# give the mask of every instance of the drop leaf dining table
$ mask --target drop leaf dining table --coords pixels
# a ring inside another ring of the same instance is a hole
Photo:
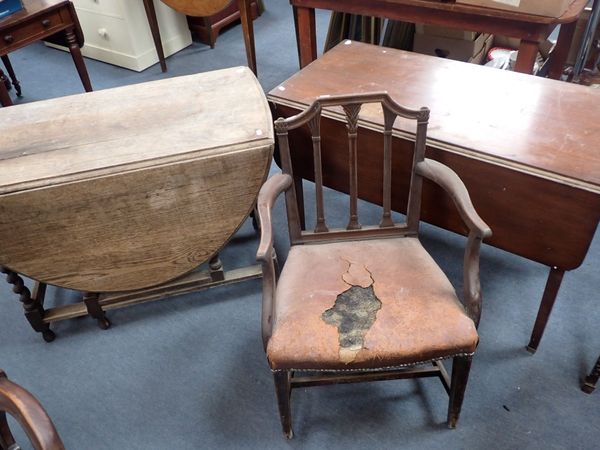
[[[240,67],[150,82],[0,109],[0,264],[23,304],[28,322],[49,341],[55,338],[49,323],[89,314],[105,329],[109,324],[104,311],[218,284],[229,283],[261,276],[258,264],[225,272],[217,254],[251,213],[259,190],[268,173],[273,147],[273,133],[270,113],[263,90],[249,68]],[[43,303],[46,283],[83,292],[83,302],[45,308]],[[21,274],[38,281],[32,293],[24,284]],[[205,270],[194,270],[207,261]]]
[[[412,108],[426,106],[431,109],[426,155],[451,167],[463,180],[479,213],[493,231],[493,236],[485,243],[548,266],[549,275],[528,349],[532,353],[537,349],[566,271],[576,269],[584,260],[600,219],[600,125],[597,119],[600,91],[583,86],[346,40],[268,93],[275,117],[289,117],[304,109],[318,96],[352,92],[387,91],[395,101]],[[362,108],[359,124],[366,129],[358,143],[359,176],[370,181],[358,186],[359,198],[381,205],[381,187],[378,174],[383,163],[381,152],[374,151],[382,138],[383,120],[381,109]],[[330,155],[323,163],[324,185],[348,193],[348,177],[342,168],[347,160],[346,131],[341,112],[332,110],[325,112],[321,125],[323,154]],[[458,233],[467,233],[454,209],[451,199],[433,185],[425,183],[423,193],[422,220]],[[312,165],[312,146],[309,133],[296,130],[290,136],[291,148],[302,149],[291,154],[297,194],[300,199],[302,179],[315,180]],[[409,174],[415,130],[399,119],[393,129],[393,171]],[[406,212],[408,176],[393,186],[392,209]]]

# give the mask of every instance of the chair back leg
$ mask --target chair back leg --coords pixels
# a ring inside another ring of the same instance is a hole
[[[283,432],[286,438],[290,439],[293,437],[293,433],[291,421],[291,409],[290,405],[291,395],[291,375],[290,371],[284,370],[279,370],[274,372],[273,372],[275,387]]]
[[[459,357],[455,357],[453,360],[449,403],[447,420],[448,427],[452,429],[456,427],[457,422],[459,418],[460,413],[468,380],[472,358],[471,356],[463,356]]]

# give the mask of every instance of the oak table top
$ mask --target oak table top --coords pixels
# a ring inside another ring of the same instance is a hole
[[[243,222],[252,209],[257,193],[268,172],[273,144],[271,116],[262,89],[249,69],[240,67],[201,74],[180,77],[21,105],[0,110],[0,260],[0,264],[42,282],[84,291],[101,292],[133,290],[161,284],[191,271],[220,249]]]

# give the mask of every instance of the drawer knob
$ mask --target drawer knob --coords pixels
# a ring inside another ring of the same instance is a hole
[[[14,37],[11,35],[6,35],[5,34],[4,39],[5,42],[10,44],[10,43],[14,42]]]
[[[49,19],[45,19],[41,22],[42,24],[45,28],[49,27],[51,22],[50,21]]]
[[[108,37],[108,33],[106,29],[107,28],[99,28],[98,30],[98,34],[103,38],[107,39]]]

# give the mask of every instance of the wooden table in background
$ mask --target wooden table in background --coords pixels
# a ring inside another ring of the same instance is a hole
[[[565,272],[576,268],[582,263],[595,233],[600,217],[600,128],[597,115],[591,114],[600,104],[600,91],[577,85],[371,45],[351,42],[339,45],[271,91],[268,97],[273,106],[275,117],[288,117],[305,108],[319,95],[387,90],[394,100],[410,108],[426,106],[431,108],[427,155],[453,168],[465,182],[477,211],[493,230],[493,236],[486,243],[551,267],[550,273],[528,349],[533,352],[538,346]],[[381,110],[363,107],[360,124],[363,128],[358,143],[360,177],[373,181],[359,186],[359,197],[380,204],[382,155],[372,149],[380,149],[382,124]],[[348,193],[348,177],[344,169],[347,159],[347,135],[339,113],[333,111],[322,121],[323,173],[325,185]],[[449,230],[464,234],[465,230],[450,199],[440,190],[428,183],[424,189],[422,216],[424,220]],[[412,159],[411,139],[414,131],[398,119],[394,132],[394,170],[408,174]],[[293,154],[294,175],[299,178],[314,179],[312,168],[312,145],[308,133],[289,133],[293,148],[303,150]],[[393,187],[393,209],[405,212],[408,178]]]
[[[80,48],[84,44],[84,39],[73,4],[67,0],[23,0],[25,9],[5,18],[0,20],[0,56],[4,56],[30,44],[42,40],[46,40],[68,47],[83,85],[87,92],[93,91]],[[0,103],[4,106],[13,105],[4,83],[0,83]]]
[[[269,171],[273,146],[273,130],[271,116],[263,90],[248,68],[241,67],[178,77],[0,109],[0,264],[23,304],[25,314],[33,328],[49,340],[55,338],[49,323],[89,314],[103,327],[109,326],[104,311],[218,284],[229,283],[262,276],[259,265],[224,271],[217,254],[252,211],[259,190]],[[49,308],[43,304],[45,283],[84,292],[83,302]],[[19,273],[40,282],[32,293],[25,287]],[[206,270],[194,270],[207,261]]]
[[[236,0],[240,15],[243,31],[248,66],[256,76],[257,72],[255,46],[252,15],[251,0]],[[162,72],[166,72],[167,68],[161,41],[158,21],[156,15],[155,8],[152,0],[143,0],[144,6],[161,67]],[[164,0],[162,1],[177,11],[181,12],[190,16],[195,16],[194,11],[195,5],[185,0]],[[215,4],[223,4],[223,8],[227,6],[226,0],[211,0]]]
[[[575,0],[567,11],[559,18],[552,18],[461,4],[431,0],[289,0],[294,9],[300,64],[301,69],[317,58],[316,41],[315,9],[324,9],[340,12],[372,16],[418,23],[432,24],[501,35],[521,39],[515,71],[531,75],[540,43],[544,42],[558,24],[562,24],[558,42],[553,54],[548,77],[557,79],[561,75],[563,65],[568,53],[578,17],[589,0]]]

